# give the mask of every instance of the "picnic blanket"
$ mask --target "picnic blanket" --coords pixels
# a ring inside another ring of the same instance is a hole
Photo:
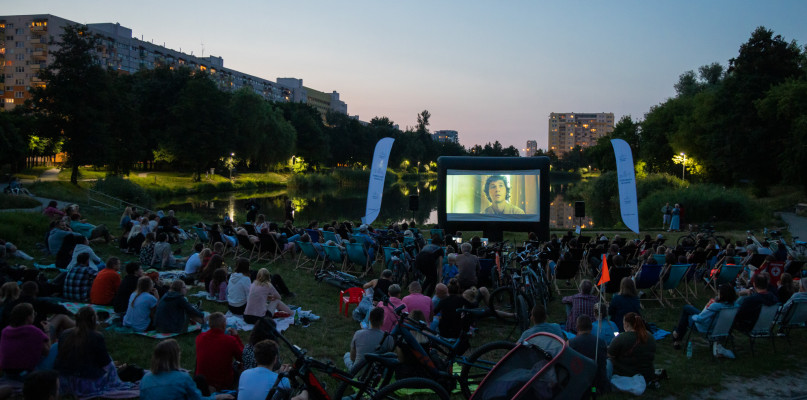
[[[106,329],[119,333],[124,334],[134,334],[151,338],[160,340],[177,336],[187,333],[203,330],[201,324],[189,324],[187,329],[185,332],[175,333],[166,333],[158,332],[154,330],[142,332],[134,332],[131,328],[120,326],[111,326]]]
[[[47,270],[51,269],[56,270],[61,272],[65,272],[68,270],[66,269],[60,269],[55,266],[55,264],[43,264],[33,263],[34,267],[40,270]]]
[[[107,312],[110,316],[111,320],[115,315],[114,307],[112,306],[97,305],[93,304],[67,301],[63,301],[58,303],[65,307],[69,311],[76,315],[79,309],[85,306],[89,306],[93,308],[96,312]],[[106,322],[105,320],[101,322]]]

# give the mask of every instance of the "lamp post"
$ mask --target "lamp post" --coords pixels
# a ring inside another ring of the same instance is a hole
[[[234,165],[233,164],[234,153],[231,153],[231,158],[230,156],[229,165],[230,179],[232,182],[232,173]]]
[[[679,154],[681,155],[683,159],[682,164],[682,180],[685,180],[684,174],[685,174],[686,156],[686,154],[682,152]]]

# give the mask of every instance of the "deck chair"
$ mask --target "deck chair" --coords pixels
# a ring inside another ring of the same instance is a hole
[[[727,264],[719,266],[719,270],[711,277],[704,278],[708,287],[711,287],[717,296],[719,286],[725,283],[729,283],[733,285],[738,275],[743,271],[743,265]]]
[[[257,254],[256,261],[267,260],[265,261],[273,262],[282,257],[284,253],[283,249],[273,234],[259,233],[258,236],[260,240],[260,246]]]
[[[415,254],[413,256],[417,254],[420,250],[416,240],[412,237],[404,237],[403,240],[403,244],[405,248],[414,248],[414,250]]]
[[[261,252],[261,243],[259,242],[254,244],[250,241],[248,237],[241,235],[235,235],[239,243],[238,247],[235,248],[233,254],[234,254],[233,261],[244,255],[249,261],[253,261],[253,256],[256,260],[260,256]]]
[[[196,244],[197,243],[201,242],[201,243],[210,245],[210,238],[206,231],[202,228],[195,226],[191,226],[191,230],[195,233],[196,238],[192,246],[191,245],[192,249]]]
[[[341,271],[346,269],[346,264],[347,258],[343,255],[342,251],[338,246],[332,245],[322,245],[325,255],[325,260],[331,263],[335,266]]]
[[[757,338],[770,338],[774,352],[776,351],[775,347],[773,327],[775,322],[776,317],[780,307],[779,304],[775,304],[768,306],[762,306],[756,323],[750,332],[744,332],[749,338],[751,353],[754,354],[754,343]]]
[[[680,264],[678,265],[667,265],[662,275],[663,277],[666,273],[666,279],[663,280],[659,293],[661,301],[666,301],[671,308],[672,306],[671,300],[678,299],[685,299],[688,303],[688,297],[678,289],[684,276],[690,267],[690,264]],[[665,297],[665,291],[668,295]]]
[[[754,254],[751,258],[746,264],[747,265],[752,265],[756,267],[761,267],[764,262],[767,256],[768,255],[762,254]]]
[[[305,229],[305,232],[308,233],[312,243],[317,243],[321,242],[322,233],[320,230],[316,229]]]
[[[321,233],[324,239],[324,242],[331,240],[338,244],[342,244],[341,243],[335,232],[327,231],[322,231]]]
[[[347,250],[348,260],[353,264],[357,265],[362,273],[362,277],[368,272],[371,264],[371,261],[367,252],[364,247],[362,243],[347,243]]]
[[[657,264],[661,265],[665,265],[666,263],[666,255],[662,254],[653,254],[653,258],[654,258]]]
[[[611,294],[618,293],[620,289],[620,285],[623,278],[632,276],[632,268],[622,267],[618,268],[614,267],[609,267],[609,273],[610,279],[604,286],[605,294]],[[598,277],[594,280],[596,281],[600,278]],[[598,286],[598,291],[600,290]]]
[[[223,256],[227,254],[228,250],[234,251],[231,246],[230,241],[222,237],[221,233],[214,231],[208,231],[208,235],[210,239],[210,243],[211,247],[215,242],[220,242],[224,244],[224,249],[222,255]]]
[[[310,271],[317,269],[317,264],[321,258],[320,253],[316,250],[311,242],[307,242],[297,241],[296,244],[299,247],[301,251],[298,256],[296,264],[295,269],[305,269]],[[313,262],[313,266],[308,267],[305,266],[312,262]]]
[[[560,280],[577,280],[575,279],[579,272],[580,264],[580,260],[561,260],[556,266],[554,272],[553,281],[555,288],[559,295],[561,294],[561,290],[557,283]],[[566,288],[572,290],[577,291],[576,281],[572,288]]]
[[[714,343],[722,343],[724,347],[729,347],[729,343],[733,343],[732,331],[734,323],[739,307],[727,307],[719,310],[717,315],[713,319],[709,329],[705,332],[698,331],[696,326],[692,326],[687,335],[685,342],[689,342],[694,331],[708,341],[710,350]]]
[[[389,265],[391,261],[392,255],[392,253],[398,249],[391,247],[383,247],[384,261],[384,267],[385,269],[389,269]]]
[[[637,289],[649,289],[651,293],[640,299],[640,301],[655,300],[659,302],[663,308],[664,305],[662,298],[658,293],[661,292],[660,288],[662,283],[661,281],[663,266],[661,265],[651,265],[647,264],[641,266],[634,279]]]
[[[778,317],[779,330],[786,338],[790,345],[790,331],[794,329],[802,329],[807,328],[807,301],[794,301],[788,309]]]
[[[255,225],[254,225],[250,223],[244,223],[246,224],[242,224],[242,228],[244,228],[247,232],[250,235],[257,236]]]

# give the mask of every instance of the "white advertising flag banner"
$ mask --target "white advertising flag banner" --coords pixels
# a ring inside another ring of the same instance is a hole
[[[377,142],[374,152],[370,178],[369,182],[365,216],[361,219],[364,224],[372,224],[377,217],[380,211],[386,173],[389,156],[394,140],[393,138],[383,138]]]
[[[611,143],[614,149],[616,161],[617,170],[621,217],[625,225],[634,232],[639,234],[639,230],[638,207],[636,185],[635,173],[631,149],[627,142],[621,139],[612,139]]]

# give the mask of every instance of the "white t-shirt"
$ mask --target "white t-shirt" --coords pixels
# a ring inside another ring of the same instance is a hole
[[[193,253],[188,259],[185,266],[184,271],[185,274],[193,274],[197,272],[201,267],[202,260],[201,260],[198,253]]]
[[[265,400],[270,390],[273,386],[278,378],[278,374],[266,368],[258,366],[258,367],[246,370],[241,374],[238,387],[238,400]],[[290,389],[290,385],[287,378],[283,378],[278,387],[284,389]]]

